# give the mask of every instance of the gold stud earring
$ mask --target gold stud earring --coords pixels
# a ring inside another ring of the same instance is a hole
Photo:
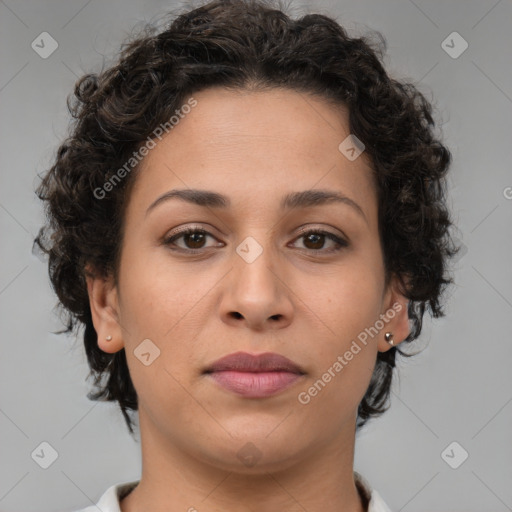
[[[393,333],[389,332],[386,332],[385,334],[385,338],[386,342],[388,342],[392,347],[394,344],[393,337]]]
[[[110,335],[109,334],[106,338],[106,341],[111,341],[112,340],[112,336]]]

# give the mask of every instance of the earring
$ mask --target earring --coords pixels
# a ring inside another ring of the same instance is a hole
[[[385,338],[386,342],[388,342],[392,347],[394,344],[393,337],[393,333],[389,332],[386,332],[385,334]]]
[[[106,341],[111,341],[112,340],[112,336],[110,335],[109,334],[106,338]]]

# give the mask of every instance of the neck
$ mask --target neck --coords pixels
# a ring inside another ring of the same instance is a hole
[[[222,468],[193,456],[187,451],[179,448],[161,435],[143,412],[139,410],[142,455],[142,476],[136,488],[121,501],[121,512],[140,512],[144,510],[155,512],[201,512],[205,510],[212,512],[273,512],[280,509],[292,511],[319,510],[326,512],[366,512],[366,508],[354,482],[353,465],[355,434],[355,422],[345,428],[327,445],[313,447],[309,453],[292,461],[281,461],[256,471],[257,465],[248,472],[247,468]]]

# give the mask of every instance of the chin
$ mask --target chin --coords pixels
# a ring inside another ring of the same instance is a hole
[[[253,424],[253,428],[234,432],[227,429],[232,435],[232,438],[227,434],[223,440],[217,440],[217,445],[209,442],[202,452],[202,457],[210,464],[227,471],[250,475],[286,470],[306,457],[311,446],[306,440],[297,436],[297,432],[292,432],[288,429],[283,429],[278,435],[275,429],[273,433],[271,428],[255,429]],[[274,429],[277,423],[273,423]]]

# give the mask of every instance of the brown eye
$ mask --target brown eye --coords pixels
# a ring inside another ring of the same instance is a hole
[[[325,238],[326,238],[324,234],[316,233],[311,233],[305,236],[304,237],[304,245],[309,249],[322,249],[325,242]]]
[[[214,246],[213,245],[207,246],[206,243],[208,238],[215,239],[211,234],[203,229],[197,228],[186,228],[173,235],[172,235],[164,240],[164,244],[170,246],[170,248],[177,251],[189,252],[199,251],[202,249],[207,249]],[[180,244],[176,242],[181,241]],[[223,245],[220,242],[219,245]]]
[[[339,251],[342,248],[348,246],[348,242],[332,233],[320,230],[310,230],[301,234],[296,240],[303,240],[303,248],[310,251],[328,253]],[[325,248],[325,245],[330,245],[330,248]]]
[[[195,249],[202,248],[206,238],[205,234],[200,232],[193,232],[193,233],[182,235],[186,246],[189,248]]]

